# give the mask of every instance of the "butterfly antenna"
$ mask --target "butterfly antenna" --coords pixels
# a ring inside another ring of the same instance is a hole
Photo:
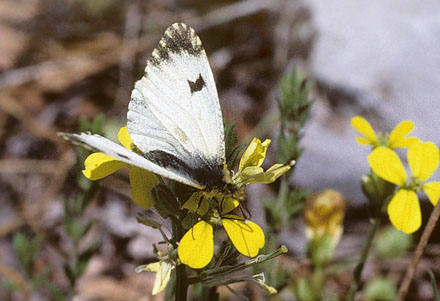
[[[244,206],[240,204],[239,208],[241,213],[246,220],[250,220],[252,217],[252,215],[248,209]]]
[[[196,213],[198,213],[198,209],[199,210],[202,203],[205,197],[206,196],[202,195],[198,202],[196,210],[195,214]]]

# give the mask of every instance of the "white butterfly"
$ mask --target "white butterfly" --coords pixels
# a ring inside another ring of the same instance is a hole
[[[134,152],[99,135],[60,133],[67,139],[96,151],[102,152],[121,161],[150,171],[161,176],[201,189],[223,188],[226,184],[229,173],[225,171],[225,150],[223,120],[214,79],[205,51],[202,46],[201,41],[192,28],[182,23],[175,23],[168,28],[147,63],[145,74],[135,85],[129,104],[127,129],[133,142],[140,152]]]

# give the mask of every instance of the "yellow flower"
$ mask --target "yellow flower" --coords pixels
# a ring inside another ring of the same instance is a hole
[[[249,257],[255,257],[258,253],[260,248],[264,247],[265,241],[264,233],[261,228],[256,224],[251,221],[247,220],[235,215],[228,213],[238,206],[239,202],[231,198],[224,198],[220,205],[220,217],[214,213],[214,215],[209,222],[201,220],[188,230],[181,240],[178,247],[178,254],[181,262],[193,268],[198,269],[202,268],[209,264],[213,256],[214,250],[214,243],[213,228],[212,224],[222,225],[237,250],[242,254]],[[205,197],[199,206],[197,203],[200,202],[195,198],[190,198],[184,206],[186,208],[196,209],[208,206],[202,203],[210,203]]]
[[[145,271],[152,272],[156,273],[155,281],[153,286],[152,295],[156,295],[162,291],[164,289],[165,289],[170,279],[172,269],[176,268],[173,264],[168,261],[158,261],[160,262],[156,262],[149,264],[145,267]]]
[[[249,184],[256,183],[262,183],[266,184],[274,182],[279,177],[285,173],[290,169],[290,165],[275,164],[265,171],[261,166],[263,163],[266,155],[267,149],[271,141],[267,139],[262,143],[258,138],[254,138],[243,154],[239,165],[239,169],[233,178],[233,183],[239,187],[243,187]]]
[[[238,216],[229,213],[239,205],[239,201],[234,198],[239,198],[244,187],[253,183],[271,183],[290,169],[290,165],[275,164],[265,171],[261,166],[263,164],[270,141],[268,138],[263,143],[255,137],[243,154],[239,165],[239,169],[232,179],[233,183],[238,190],[233,197],[218,191],[199,191],[194,193],[181,208],[190,210],[198,214],[203,218],[190,229],[186,233],[181,240],[178,249],[178,254],[181,262],[193,268],[202,268],[209,264],[213,256],[214,246],[213,225],[223,226],[226,232],[236,249],[242,254],[249,257],[255,257],[264,245],[265,239],[263,231],[257,224]]]
[[[412,175],[410,181],[407,185],[407,174],[401,161],[395,152],[388,148],[384,147],[379,147],[373,150],[368,158],[369,164],[373,171],[382,178],[400,187],[396,194],[392,198],[388,206],[388,214],[393,225],[397,229],[409,234],[414,232],[420,228],[421,224],[421,212],[417,192],[423,190],[428,197],[431,203],[435,206],[440,196],[440,182],[426,182],[431,176],[437,168],[439,164],[439,149],[434,143],[417,141],[409,147],[407,155],[408,162]]]
[[[176,267],[176,262],[169,257],[168,255],[164,255],[160,250],[157,254],[160,260],[156,262],[145,265],[140,266],[136,268],[136,272],[139,273],[146,271],[148,272],[152,272],[156,273],[155,281],[153,286],[152,295],[156,295],[166,288],[166,287],[169,282],[172,270]]]
[[[328,189],[313,195],[306,200],[303,211],[303,217],[306,227],[306,235],[309,240],[320,239],[326,234],[330,236],[334,246],[338,244],[343,231],[343,220],[345,212],[345,201],[342,195],[334,190]]]
[[[93,153],[87,157],[84,163],[85,167],[83,171],[84,176],[91,180],[99,180],[115,172],[123,167],[130,167],[129,179],[130,178],[131,195],[134,202],[142,208],[147,209],[153,206],[153,199],[151,193],[152,188],[160,182],[158,177],[154,174],[148,171],[128,164],[120,161],[101,152]],[[132,145],[133,145],[126,127],[122,127],[118,133],[118,139],[121,144],[129,150],[133,150]]]
[[[376,134],[371,125],[367,120],[360,116],[355,116],[351,120],[352,127],[362,134],[364,137],[357,137],[357,142],[362,145],[370,145],[374,148],[381,146],[384,146],[392,149],[397,148],[403,148],[408,147],[418,139],[414,137],[405,137],[414,129],[414,123],[409,120],[404,121],[398,124],[392,131],[389,135],[384,135],[380,133]]]

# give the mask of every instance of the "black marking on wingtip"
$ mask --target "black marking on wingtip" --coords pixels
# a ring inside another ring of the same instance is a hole
[[[158,45],[148,62],[156,66],[160,64],[160,62],[165,61],[169,59],[169,53],[179,53],[185,51],[191,55],[198,56],[205,52],[204,51],[200,39],[192,28],[183,23],[175,23],[168,27]]]
[[[188,83],[190,88],[191,94],[192,94],[201,90],[205,86],[205,82],[201,74],[199,74],[199,76],[197,80],[193,82],[189,80],[188,79]]]

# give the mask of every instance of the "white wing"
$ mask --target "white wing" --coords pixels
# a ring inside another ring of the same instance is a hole
[[[172,168],[165,168],[151,162],[135,152],[131,151],[120,145],[111,141],[108,139],[99,135],[92,135],[83,133],[78,135],[79,134],[58,133],[64,138],[94,151],[102,152],[112,157],[124,162],[150,171],[161,176],[192,186],[199,189],[203,189],[204,185],[192,180],[192,176],[186,173],[185,170],[179,170],[177,171]]]
[[[185,171],[193,182],[201,183],[205,186],[217,186],[223,183],[223,168],[225,161],[225,153],[223,123],[216,87],[206,54],[199,38],[195,33],[193,29],[182,23],[175,23],[167,29],[157,48],[153,51],[152,56],[148,61],[144,77],[137,81],[131,96],[127,117],[128,121],[127,125],[130,136],[135,145],[144,153],[145,158],[162,167]]]

